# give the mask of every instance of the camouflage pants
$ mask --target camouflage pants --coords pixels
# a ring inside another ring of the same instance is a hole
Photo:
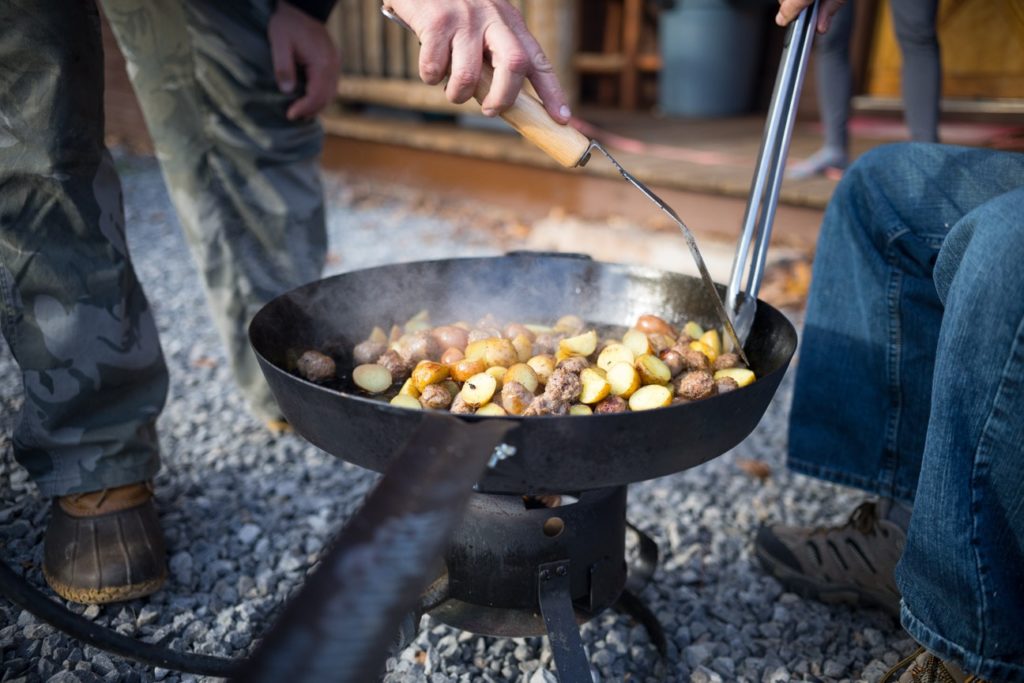
[[[13,438],[16,458],[28,469],[44,495],[61,495],[134,482],[153,476],[159,465],[155,422],[167,395],[168,379],[152,315],[127,253],[119,182],[103,142],[103,61],[97,10],[91,2],[4,0],[0,5],[0,265],[0,324],[23,376],[25,399]],[[247,343],[245,327],[259,306],[276,294],[319,276],[325,250],[323,207],[316,162],[323,139],[317,123],[289,123],[283,115],[290,98],[279,93],[273,79],[266,29],[271,0],[216,3],[199,0],[104,0],[105,10],[125,56],[176,209],[204,279],[214,317],[225,341],[235,376],[258,415],[271,418],[277,412]]]

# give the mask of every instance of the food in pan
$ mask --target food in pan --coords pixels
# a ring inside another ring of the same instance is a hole
[[[742,388],[755,381],[755,374],[742,364],[737,354],[724,347],[718,330],[706,330],[692,320],[677,326],[654,314],[642,315],[626,330],[588,324],[576,315],[565,315],[549,325],[518,322],[502,323],[490,315],[473,325],[463,322],[432,326],[425,311],[400,326],[392,326],[389,334],[379,327],[351,350],[352,373],[336,372],[335,359],[316,349],[303,352],[295,363],[295,371],[310,381],[336,384],[405,408],[449,411],[458,414],[539,416],[544,415],[585,415],[647,410],[706,398]]]

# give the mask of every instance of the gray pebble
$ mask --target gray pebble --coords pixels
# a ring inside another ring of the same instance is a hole
[[[261,528],[254,524],[244,524],[239,529],[237,533],[238,538],[243,544],[250,545],[262,532]]]
[[[684,648],[684,656],[691,669],[695,669],[711,659],[714,653],[711,645],[704,643],[698,643]]]

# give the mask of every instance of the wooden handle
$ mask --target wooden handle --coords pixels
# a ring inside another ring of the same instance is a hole
[[[566,168],[576,167],[586,157],[590,147],[590,140],[574,128],[568,125],[561,124],[551,118],[544,106],[538,99],[522,90],[510,108],[500,115],[503,119],[524,137]],[[481,104],[491,88],[493,68],[485,62],[474,98]]]

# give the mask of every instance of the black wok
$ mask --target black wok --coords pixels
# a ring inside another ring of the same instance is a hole
[[[283,413],[296,431],[323,450],[363,467],[382,472],[422,421],[437,417],[432,413],[397,408],[384,402],[308,382],[285,369],[288,355],[308,349],[330,349],[341,370],[352,368],[351,351],[375,326],[404,321],[426,308],[436,323],[478,319],[489,312],[506,321],[550,321],[569,312],[598,325],[630,326],[643,313],[654,313],[674,322],[693,318],[707,326],[718,326],[697,278],[641,267],[602,263],[577,255],[514,252],[503,257],[438,260],[391,265],[356,271],[313,282],[274,299],[256,314],[248,332],[259,362]],[[519,423],[506,440],[516,454],[494,463],[478,483],[478,490],[495,493],[564,493],[625,484],[661,476],[701,464],[735,446],[755,428],[771,400],[796,348],[796,331],[779,311],[760,301],[746,349],[758,381],[747,387],[701,401],[642,412],[585,416],[541,417],[462,417],[465,421],[508,420]]]

